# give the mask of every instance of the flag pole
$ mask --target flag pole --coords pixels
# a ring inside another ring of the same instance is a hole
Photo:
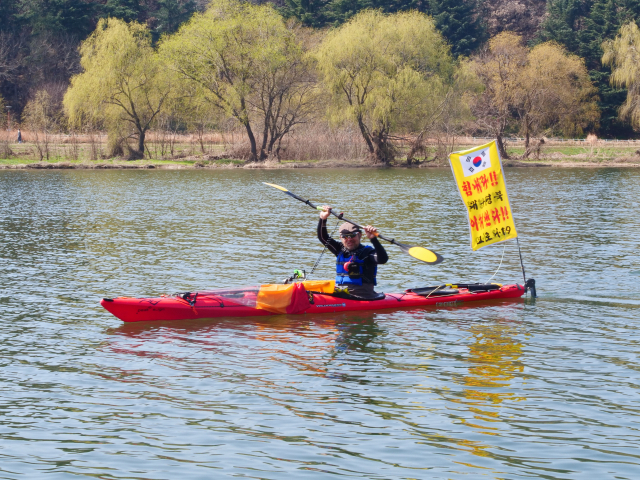
[[[518,247],[519,255],[522,271],[524,282],[525,292],[531,290],[532,296],[534,299],[537,295],[536,296],[535,279],[526,279],[525,269],[523,263],[522,255],[519,243],[518,237],[516,236],[517,245]]]
[[[516,237],[517,244],[518,248],[520,261],[521,265],[524,283],[526,286],[527,279],[526,281],[525,269],[523,263],[523,261],[520,247],[518,237]]]

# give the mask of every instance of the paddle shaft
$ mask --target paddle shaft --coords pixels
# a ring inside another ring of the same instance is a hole
[[[316,205],[309,200],[306,200],[288,191],[286,193],[298,200],[304,203],[317,210],[323,211],[322,207]],[[358,228],[363,229],[361,225],[344,217],[342,213],[336,214],[331,208],[330,214],[343,221],[352,224]],[[376,233],[376,236],[381,239],[389,242],[396,245],[403,246],[399,243],[393,239],[389,239],[380,234]]]
[[[397,242],[393,239],[387,238],[375,232],[376,237],[391,243],[401,248],[402,251],[416,259],[431,265],[435,265],[443,261],[443,258],[437,253],[422,247],[407,245]],[[319,207],[307,199],[304,199],[292,193],[285,188],[275,184],[263,182],[267,185],[278,189],[284,192],[291,197],[308,205],[317,210],[324,211],[323,207]],[[331,210],[328,212],[340,220],[351,224],[362,230],[363,227],[355,222],[345,218],[342,213],[336,214]]]

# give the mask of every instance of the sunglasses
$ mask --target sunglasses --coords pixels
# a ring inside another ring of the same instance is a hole
[[[353,238],[357,237],[358,233],[350,233],[346,234],[340,234],[341,238]]]

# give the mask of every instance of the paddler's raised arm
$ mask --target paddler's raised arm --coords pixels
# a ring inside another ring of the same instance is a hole
[[[365,233],[375,250],[375,259],[377,264],[383,264],[387,263],[388,259],[388,255],[385,249],[381,244],[378,239],[376,234],[378,229],[368,224],[364,229]]]
[[[320,242],[324,245],[335,255],[339,253],[342,247],[342,243],[337,241],[329,236],[326,226],[327,219],[329,216],[331,211],[331,207],[327,205],[324,205],[322,210],[319,215],[319,220],[317,228],[317,235]]]

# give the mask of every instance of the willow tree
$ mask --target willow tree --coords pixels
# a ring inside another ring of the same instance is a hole
[[[164,39],[159,50],[182,82],[197,85],[202,93],[202,100],[218,108],[237,121],[245,129],[251,150],[251,160],[263,160],[270,154],[292,127],[301,121],[311,108],[310,99],[313,84],[303,52],[293,30],[287,28],[282,18],[270,4],[255,5],[237,0],[213,0],[205,12],[195,16],[175,34]]]
[[[315,52],[315,57],[331,100],[328,113],[334,123],[353,122],[357,125],[372,157],[379,162],[387,164],[394,159],[393,136],[403,122],[406,129],[408,118],[419,118],[424,111],[425,98],[439,90],[438,86],[452,77],[454,64],[448,46],[436,29],[432,18],[417,12],[413,12],[385,15],[378,11],[369,10],[358,14],[347,23],[329,33]]]
[[[629,120],[634,128],[640,128],[640,30],[634,21],[622,26],[616,38],[603,43],[604,54],[602,58],[603,64],[611,66],[612,70],[610,81],[613,86],[627,88],[628,92],[626,100],[619,110],[620,119]]]
[[[563,47],[553,42],[548,42],[536,46],[528,53],[526,66],[520,72],[517,98],[515,104],[521,132],[525,139],[525,157],[530,154],[530,137],[546,131],[551,132],[557,131],[566,136],[575,136],[583,134],[586,128],[596,128],[599,117],[599,110],[597,104],[597,89],[593,86],[584,62],[580,57],[567,53]]]
[[[93,34],[80,46],[82,73],[72,77],[71,84],[64,98],[64,106],[71,123],[82,126],[85,121],[105,125],[108,129],[110,150],[116,155],[123,146],[129,151],[130,158],[144,158],[145,135],[164,106],[171,91],[171,84],[159,57],[152,47],[150,33],[146,27],[134,22],[128,24],[121,20],[111,18],[101,20]],[[137,148],[128,146],[128,138],[137,139]]]
[[[410,148],[407,154],[407,165],[412,165],[417,154],[425,155],[423,162],[448,161],[448,155],[454,150],[457,143],[457,139],[468,126],[469,122],[473,117],[471,107],[477,95],[482,89],[482,85],[472,69],[468,60],[462,58],[456,67],[452,77],[444,79],[432,78],[427,92],[415,99],[420,102],[419,108],[406,109],[414,115],[403,115],[398,125],[403,131],[415,132],[410,143]]]
[[[223,124],[229,120],[221,110],[205,100],[207,95],[200,85],[193,83],[185,84],[177,80],[177,85],[179,85],[179,94],[173,95],[170,108],[173,119],[187,126],[188,131],[196,134],[199,142],[202,154],[208,153],[204,141],[206,132],[209,131],[222,128]]]
[[[599,116],[596,92],[583,61],[578,57],[568,53],[558,43],[548,42],[539,45],[530,50],[523,45],[521,36],[508,32],[504,32],[491,39],[487,48],[474,59],[472,65],[484,85],[484,90],[475,107],[475,113],[481,126],[488,130],[495,136],[502,155],[508,158],[502,140],[506,130],[519,131],[525,138],[525,157],[530,154],[530,138],[545,133],[559,132],[565,135],[580,135],[588,128],[596,126]]]
[[[47,162],[49,160],[51,135],[59,129],[60,125],[60,114],[50,94],[45,90],[39,90],[27,103],[22,113],[22,120],[24,125],[30,130],[33,143],[39,155],[39,161],[46,157]]]
[[[504,32],[490,39],[487,45],[473,60],[471,65],[482,82],[484,87],[482,94],[477,99],[474,110],[480,129],[488,132],[496,138],[498,147],[502,156],[508,158],[503,139],[505,132],[513,123],[513,112],[519,96],[521,74],[527,63],[527,49],[522,43],[521,37],[511,32]]]

